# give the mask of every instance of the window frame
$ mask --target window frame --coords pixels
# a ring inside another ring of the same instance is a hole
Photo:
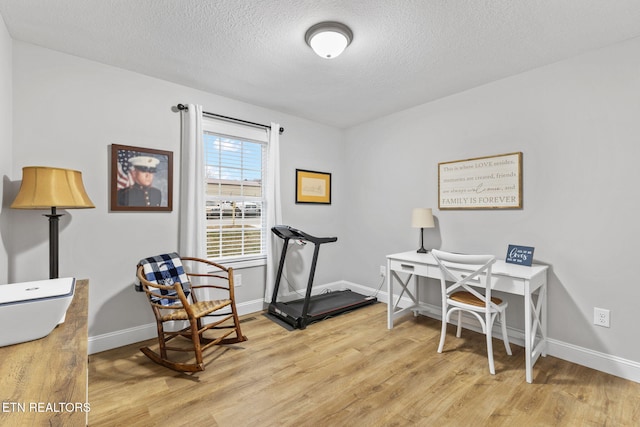
[[[210,178],[205,176],[205,190],[203,195],[206,215],[208,202],[215,201],[222,203],[226,200],[247,203],[261,203],[260,226],[261,233],[259,254],[245,254],[223,257],[211,257],[207,254],[207,259],[235,268],[243,268],[266,265],[267,252],[266,241],[267,237],[266,180],[267,175],[268,135],[267,130],[245,125],[223,121],[218,119],[203,117],[203,142],[205,154],[207,150],[205,136],[211,134],[223,138],[261,145],[261,196],[247,196],[243,195],[235,196],[209,195],[207,191]],[[209,166],[206,154],[204,158],[206,171]],[[206,236],[207,249],[209,253],[209,240]],[[209,233],[208,223],[206,229]],[[242,179],[239,183],[242,187]],[[243,218],[246,213],[242,212]],[[220,219],[224,218],[221,213]],[[218,177],[219,182],[223,181]]]

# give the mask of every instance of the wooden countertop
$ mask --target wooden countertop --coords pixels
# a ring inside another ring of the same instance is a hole
[[[66,315],[65,322],[57,327],[46,337],[32,341],[0,348],[0,425],[5,426],[85,426],[87,422],[87,414],[90,409],[87,393],[88,369],[87,343],[88,337],[88,280],[77,280],[74,296]],[[16,327],[4,325],[1,327]]]

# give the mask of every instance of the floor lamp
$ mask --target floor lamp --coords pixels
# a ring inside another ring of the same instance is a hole
[[[23,174],[20,189],[11,207],[17,209],[51,209],[51,214],[45,214],[49,219],[49,249],[50,279],[58,278],[58,238],[59,232],[58,227],[59,219],[63,214],[57,213],[57,208],[65,209],[88,208],[95,207],[87,195],[83,184],[81,172],[75,170],[47,167],[29,166],[23,168]]]
[[[412,227],[416,228],[420,228],[420,241],[421,245],[417,252],[420,253],[426,253],[427,251],[424,247],[424,228],[434,228],[435,226],[431,208],[414,208],[412,212]]]

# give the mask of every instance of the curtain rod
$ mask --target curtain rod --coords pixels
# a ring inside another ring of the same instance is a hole
[[[203,115],[209,116],[226,120],[242,123],[254,126],[266,128],[271,129],[271,126],[235,118],[217,114],[203,111]],[[189,108],[183,104],[178,104],[177,109],[181,111],[186,110]],[[284,132],[284,128],[280,126],[279,131],[280,135]]]

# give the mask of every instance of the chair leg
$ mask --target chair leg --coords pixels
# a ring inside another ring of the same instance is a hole
[[[233,320],[235,328],[235,332],[237,337],[237,342],[247,341],[247,336],[242,335],[240,323],[237,311],[235,304],[233,301],[231,309],[233,316]]]
[[[233,322],[233,328],[235,332],[236,338],[226,338],[220,341],[220,344],[232,344],[241,342],[249,340],[248,338],[242,334],[240,323],[237,311],[234,302],[231,306],[231,319]]]
[[[445,341],[447,325],[447,313],[446,308],[443,308],[442,313],[442,318],[441,335],[438,348],[438,353],[442,353]]]
[[[462,310],[458,310],[458,317],[457,324],[456,337],[459,338],[461,337],[462,325]]]
[[[157,321],[157,328],[158,338],[159,350],[161,357],[165,359],[167,358],[167,354],[165,336],[164,334],[163,323],[159,321]]]
[[[505,320],[506,314],[507,313],[503,312],[501,313],[500,314],[500,319],[502,331],[503,339],[506,351],[508,355],[512,355],[512,353],[509,342]]]
[[[489,367],[490,373],[495,376],[495,369],[493,355],[492,341],[491,328],[487,327],[486,339],[487,341],[487,348]]]
[[[203,361],[201,345],[201,340],[202,338],[199,332],[199,328],[201,323],[199,319],[191,319],[190,321],[191,337],[194,348],[194,352],[196,360],[196,365],[203,366]]]

